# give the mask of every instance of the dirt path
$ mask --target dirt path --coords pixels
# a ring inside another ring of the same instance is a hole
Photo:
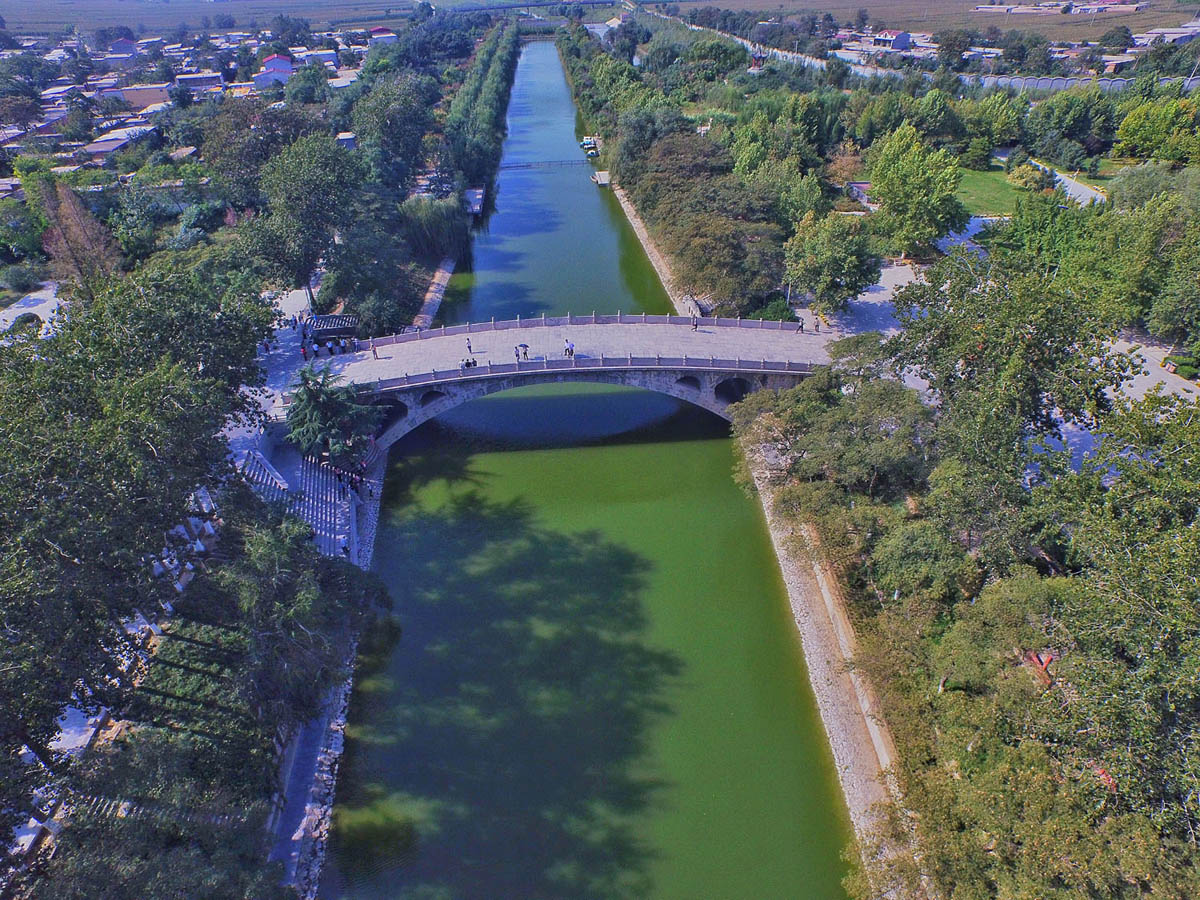
[[[422,307],[413,320],[413,325],[425,330],[432,328],[432,323],[441,305],[447,286],[456,264],[455,257],[446,257],[440,263],[432,279],[423,301]]]

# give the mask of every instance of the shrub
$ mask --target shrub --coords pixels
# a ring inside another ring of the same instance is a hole
[[[746,314],[745,318],[788,322],[795,321],[795,316],[785,297],[776,296],[764,306]]]
[[[177,251],[190,249],[196,246],[206,238],[206,234],[202,229],[189,227],[181,224],[179,231],[164,242],[167,249]]]
[[[1005,169],[1006,173],[1010,173],[1021,166],[1029,162],[1030,158],[1029,154],[1022,148],[1015,148],[1008,156],[1005,161]]]
[[[959,158],[959,162],[962,167],[974,170],[985,171],[990,167],[992,148],[989,141],[983,138],[973,138]]]
[[[21,263],[4,267],[0,272],[0,283],[12,291],[20,293],[27,293],[36,289],[42,283],[44,274],[40,266],[30,263]]]
[[[189,229],[200,229],[207,232],[213,230],[222,223],[224,208],[222,204],[210,201],[201,203],[190,206],[180,216],[180,225]]]
[[[28,330],[35,331],[40,329],[42,322],[41,318],[33,312],[25,312],[15,318],[9,330],[14,332]]]

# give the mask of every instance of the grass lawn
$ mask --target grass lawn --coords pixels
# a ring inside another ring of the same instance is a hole
[[[968,169],[961,169],[962,176],[958,192],[958,196],[972,215],[1011,215],[1015,209],[1016,201],[1021,192],[1007,181],[1003,169],[1000,165],[994,164],[986,171],[979,171]]]

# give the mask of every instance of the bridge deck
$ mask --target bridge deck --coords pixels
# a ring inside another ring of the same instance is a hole
[[[591,317],[552,318],[476,323],[376,339],[376,360],[367,341],[360,341],[356,352],[329,357],[324,351],[317,361],[353,382],[365,385],[433,382],[461,377],[460,362],[471,356],[480,366],[465,371],[475,377],[513,372],[517,368],[514,348],[527,343],[530,361],[520,363],[521,372],[552,368],[579,369],[627,365],[651,368],[662,366],[779,371],[806,371],[811,365],[828,363],[827,342],[838,336],[831,334],[796,333],[794,324],[727,319],[701,319],[695,332],[685,317],[651,316],[598,316],[594,323]],[[270,387],[281,394],[289,388],[302,364],[298,352],[287,372],[275,371]],[[575,344],[574,361],[563,359],[567,340]]]

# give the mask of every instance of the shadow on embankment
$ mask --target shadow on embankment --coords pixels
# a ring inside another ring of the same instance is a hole
[[[654,803],[662,784],[639,770],[650,724],[668,711],[666,694],[682,666],[676,656],[648,646],[641,598],[649,561],[595,533],[563,534],[540,527],[524,503],[495,503],[480,496],[468,459],[446,458],[440,474],[427,454],[411,462],[401,458],[390,470],[385,509],[398,510],[382,523],[376,554],[377,568],[392,590],[403,633],[371,641],[360,661],[323,897],[635,898],[649,893],[647,867],[654,854],[635,834],[629,821]],[[455,498],[432,510],[392,504],[439,475],[450,481]]]

